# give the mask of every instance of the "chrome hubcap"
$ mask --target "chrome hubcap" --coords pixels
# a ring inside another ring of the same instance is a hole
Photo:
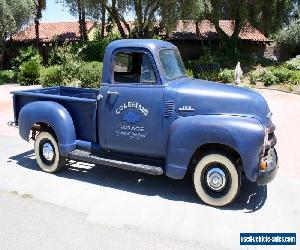
[[[214,167],[207,172],[206,180],[208,187],[214,191],[218,191],[222,190],[225,187],[226,183],[226,178],[225,174],[223,170],[217,167]]]
[[[53,146],[49,143],[45,143],[43,146],[43,152],[42,150],[43,156],[46,160],[51,161],[54,159],[54,150]]]

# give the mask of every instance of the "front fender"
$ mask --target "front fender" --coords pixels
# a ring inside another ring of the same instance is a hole
[[[50,126],[54,131],[58,140],[59,147],[61,155],[67,155],[71,151],[75,149],[76,145],[76,135],[74,126],[72,118],[67,110],[61,105],[55,102],[51,101],[36,101],[27,104],[22,108],[19,114],[18,124],[19,126],[19,133],[21,137],[25,140],[29,140],[30,131],[34,124],[40,123],[44,123]]]
[[[263,146],[265,130],[263,124],[258,120],[254,118],[237,116],[223,115],[198,115],[196,116],[182,117],[174,121],[170,129],[167,147],[167,153],[165,171],[166,175],[172,178],[179,179],[183,178],[194,152],[200,147],[206,144],[211,144],[213,143],[225,145],[237,151],[239,154],[243,163],[244,171],[247,177],[251,181],[255,181],[257,177],[257,170],[259,162],[260,153]]]

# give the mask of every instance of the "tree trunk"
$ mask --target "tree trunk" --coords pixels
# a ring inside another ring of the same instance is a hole
[[[4,35],[2,34],[0,34],[0,69],[3,69],[4,67],[4,57],[6,49],[4,38]]]
[[[83,40],[86,41],[88,40],[87,34],[86,21],[86,11],[85,4],[82,8],[82,26],[81,24],[82,28]]]
[[[39,47],[39,43],[40,39],[39,36],[40,38],[39,31],[39,18],[35,18],[34,23],[35,21],[35,44],[38,49]]]
[[[35,39],[36,37],[35,41],[36,47],[39,48],[40,37],[39,28],[40,23],[39,21],[42,16],[42,8],[43,8],[42,4],[42,0],[37,0],[36,2],[35,0],[36,11],[36,15],[34,20],[35,26]]]
[[[195,23],[196,29],[196,36],[199,40],[200,36],[199,23],[198,19]]]
[[[79,26],[80,40],[84,39],[83,38],[83,34],[82,23],[82,11],[81,4],[81,0],[79,0],[77,1],[78,9],[78,18]]]
[[[126,36],[130,37],[131,31],[129,24],[127,23],[124,17],[119,15],[119,18],[120,20],[123,24],[127,30],[128,35],[126,35]]]
[[[106,0],[102,0],[101,3],[101,37],[104,38],[105,34],[105,30],[106,14]]]
[[[238,46],[238,41],[240,32],[244,25],[244,20],[240,19],[242,18],[239,18],[239,17],[235,19],[235,24],[233,33],[229,40],[229,41],[231,45],[231,47],[236,48],[237,50]]]
[[[106,5],[106,9],[116,24],[122,38],[126,38],[126,34],[122,26],[120,18],[117,12],[116,5],[116,0],[112,0],[111,7],[110,7]]]
[[[87,41],[87,36],[86,21],[85,17],[86,11],[85,4],[85,0],[77,0],[78,8],[79,27],[80,33],[80,39],[84,41]]]
[[[144,29],[143,16],[142,11],[141,0],[135,0],[134,3],[135,9],[135,13],[137,18],[138,30],[138,38],[142,38],[143,37]]]
[[[226,33],[222,30],[219,24],[219,20],[210,20],[214,25],[217,32],[219,43],[219,49],[224,52],[226,52],[227,48],[227,46],[229,38]]]

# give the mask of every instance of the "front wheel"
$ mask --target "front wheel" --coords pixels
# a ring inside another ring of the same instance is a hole
[[[238,194],[240,188],[241,176],[240,172],[231,159],[225,155],[216,153],[211,153],[213,154],[208,154],[201,158],[194,170],[193,179],[194,187],[197,194],[201,200],[205,203],[209,205],[218,207],[225,206],[229,204],[235,199]]]
[[[35,141],[34,147],[36,158],[37,161],[40,168],[44,171],[49,173],[53,173],[56,172],[65,166],[66,158],[60,155],[59,150],[58,144],[55,138],[51,133],[43,131],[39,133]]]

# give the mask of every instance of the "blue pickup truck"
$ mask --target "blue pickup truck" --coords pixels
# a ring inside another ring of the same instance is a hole
[[[241,176],[245,175],[249,180],[264,186],[275,177],[278,168],[276,151],[274,147],[276,140],[274,133],[275,127],[271,120],[271,113],[267,103],[261,95],[249,89],[188,78],[178,50],[172,43],[156,40],[143,40],[126,39],[112,42],[106,49],[103,65],[103,76],[99,89],[89,89],[59,86],[55,87],[13,92],[14,120],[9,124],[18,127],[20,136],[27,141],[31,139],[35,141],[34,150],[39,167],[46,172],[53,173],[63,168],[67,159],[71,159],[157,175],[164,175],[176,179],[182,179],[189,171],[197,195],[205,203],[212,206],[225,206],[232,202],[238,194],[241,184]]]

